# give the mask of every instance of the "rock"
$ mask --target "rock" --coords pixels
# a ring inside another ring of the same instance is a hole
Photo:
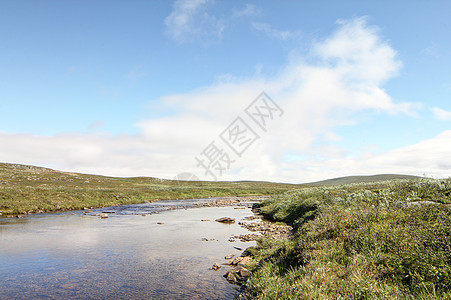
[[[104,213],[106,214],[102,214],[100,215],[101,219],[105,219],[109,217],[108,214]]]
[[[141,216],[146,216],[146,214],[141,214]]]
[[[246,209],[246,207],[237,207],[233,208],[238,210],[239,209]]]
[[[238,239],[242,242],[256,241],[257,240],[263,236],[256,234],[244,234],[246,235],[232,236],[231,239]]]
[[[223,217],[215,220],[218,222],[225,223],[235,223],[235,219],[233,218],[227,217]]]
[[[237,257],[228,263],[231,265],[245,266],[252,258],[250,256],[247,256],[243,257]]]
[[[232,254],[228,254],[230,255],[227,255],[223,258],[226,259],[231,259],[236,255]]]
[[[202,222],[207,222],[211,220],[208,219],[201,219]]]
[[[245,268],[241,268],[238,272],[241,278],[242,277],[244,279],[248,277],[250,274],[250,272]]]
[[[244,266],[253,259],[249,256],[245,256],[247,257],[243,257],[243,258],[239,263],[238,261],[238,266]]]
[[[211,270],[215,270],[216,271],[220,269],[222,267],[217,263],[216,263],[211,267],[210,268]]]
[[[208,241],[208,239],[204,237],[205,238],[200,239],[203,241]]]
[[[163,225],[165,223],[161,222],[157,222],[158,225]]]
[[[242,259],[242,257],[237,257],[235,258],[228,263],[230,265],[237,265],[239,261],[240,262]]]
[[[231,271],[227,272],[225,276],[228,282],[229,281],[231,283],[235,283],[233,284],[237,283],[237,279],[233,272],[234,271]]]

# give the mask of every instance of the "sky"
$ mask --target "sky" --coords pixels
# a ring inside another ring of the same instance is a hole
[[[124,177],[147,176],[170,179],[190,177],[205,180],[258,180],[299,183],[343,176],[391,173],[448,178],[451,174],[451,27],[451,1],[271,1],[179,0],[175,1],[113,0],[0,0],[0,161],[41,166],[66,171]]]

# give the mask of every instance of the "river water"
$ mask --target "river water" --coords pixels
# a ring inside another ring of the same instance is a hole
[[[240,255],[242,251],[233,247],[244,249],[253,246],[256,242],[227,241],[231,236],[250,233],[236,224],[215,223],[215,219],[226,216],[235,218],[237,222],[252,214],[250,209],[234,209],[234,207],[207,207],[180,209],[183,206],[189,207],[195,200],[174,202],[164,201],[156,203],[109,208],[95,211],[87,215],[80,211],[55,214],[30,215],[24,218],[0,218],[0,299],[112,299],[233,299],[237,296],[236,287],[228,283],[223,276],[230,267],[223,265],[219,271],[208,270],[215,263],[223,264],[227,262],[223,257],[228,254]],[[102,219],[94,214],[109,211],[109,218]],[[168,210],[176,205],[179,209]],[[211,220],[202,222],[201,218]]]

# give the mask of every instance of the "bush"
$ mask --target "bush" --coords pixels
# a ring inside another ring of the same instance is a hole
[[[349,185],[336,187],[311,188],[287,193],[267,200],[261,206],[260,211],[271,219],[298,225],[297,235],[292,240],[282,242],[261,240],[252,252],[261,262],[255,266],[253,277],[245,286],[245,292],[250,298],[269,299],[319,299],[362,299],[451,298],[451,207],[442,203],[449,203],[450,180],[425,179],[416,181],[391,181],[374,184]]]

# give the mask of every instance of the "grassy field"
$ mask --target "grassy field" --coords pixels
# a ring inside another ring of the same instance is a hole
[[[292,224],[296,229],[296,236],[291,240],[279,240],[263,239],[258,241],[258,246],[250,249],[254,256],[253,275],[243,286],[246,297],[250,299],[451,299],[451,179],[442,180],[407,177],[402,175],[386,175],[339,178],[321,182],[301,185],[246,181],[238,182],[209,182],[175,181],[152,178],[118,178],[63,172],[38,167],[0,163],[0,213],[6,215],[76,209],[149,202],[161,199],[183,199],[207,197],[265,195],[275,195],[261,204],[260,210],[267,217],[276,221]]]
[[[244,286],[246,297],[252,299],[451,299],[451,180],[427,179],[395,180],[377,183],[355,184],[339,186],[306,188],[270,198],[262,203],[260,209],[262,213],[273,220],[294,224],[297,233],[292,240],[259,240],[257,247],[250,249],[257,263],[253,264],[253,275]]]
[[[296,185],[262,182],[209,182],[175,181],[144,177],[132,178],[119,178],[62,172],[40,167],[0,163],[0,213],[5,215],[80,209],[86,207],[100,207],[116,205],[149,202],[159,199],[184,199],[210,197],[262,195],[274,195],[300,187]]]
[[[181,181],[163,180],[149,177],[121,178],[62,172],[46,168],[14,164],[0,163],[0,214],[7,215],[80,209],[86,207],[99,207],[137,203],[141,203],[167,199],[182,199],[231,196],[269,195],[281,194],[286,191],[297,189],[308,185],[299,185],[278,183],[245,181],[233,182],[221,182],[217,181],[209,182]],[[330,184],[346,182],[356,182],[372,180],[377,180],[381,178],[404,178],[404,175],[377,175],[380,177],[364,176],[356,176],[334,179],[323,183]]]

